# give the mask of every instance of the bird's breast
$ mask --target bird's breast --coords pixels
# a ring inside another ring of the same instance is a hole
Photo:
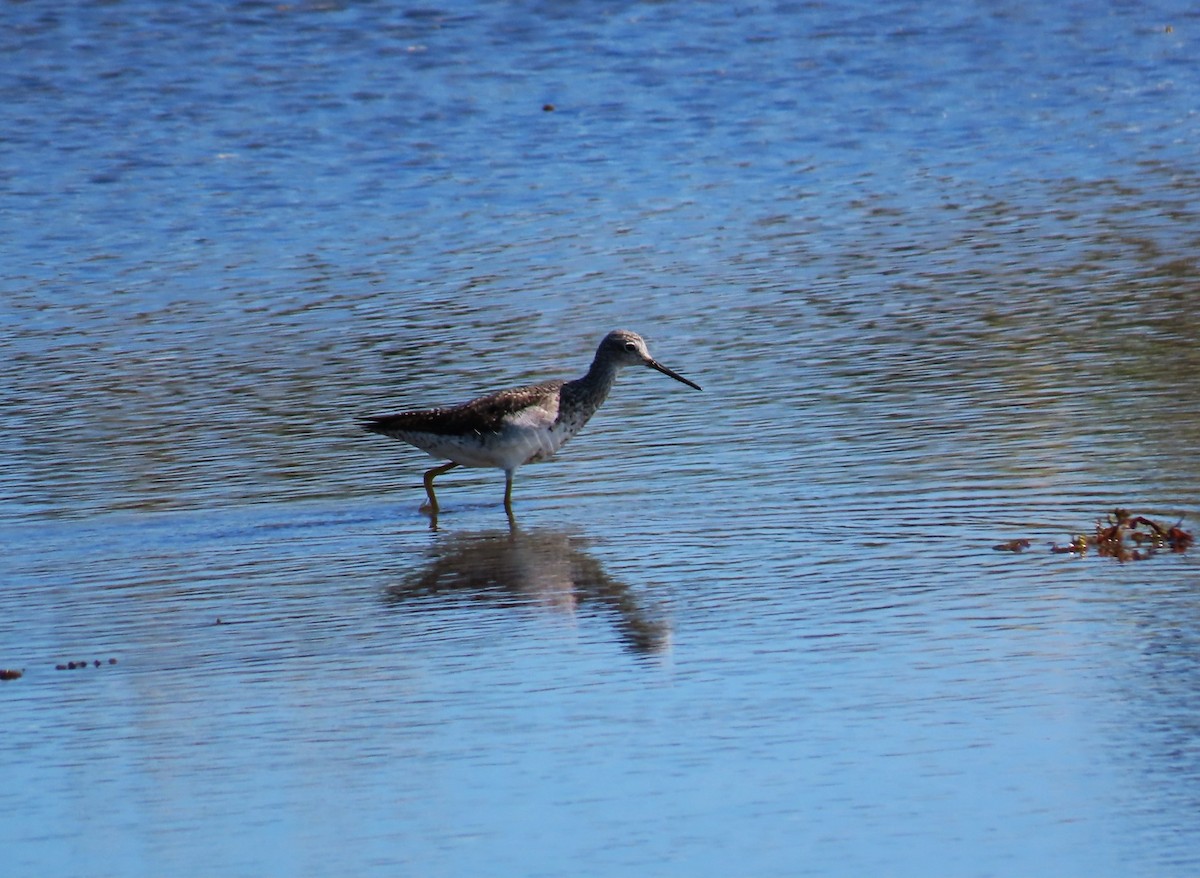
[[[520,464],[538,462],[551,458],[583,425],[573,418],[557,419],[557,411],[550,412],[543,409],[527,409],[508,418],[499,438],[511,447]]]

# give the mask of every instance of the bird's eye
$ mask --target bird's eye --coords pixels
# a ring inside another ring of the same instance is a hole
[[[626,342],[624,347],[627,352],[636,352],[637,348],[636,344],[632,342]]]

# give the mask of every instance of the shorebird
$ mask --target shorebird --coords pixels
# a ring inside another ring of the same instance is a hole
[[[437,458],[450,461],[425,471],[424,480],[430,514],[436,518],[439,508],[434,489],[434,478],[456,467],[495,468],[504,470],[506,479],[504,507],[511,518],[514,471],[524,464],[547,460],[583,427],[607,397],[622,367],[638,365],[652,368],[699,391],[701,387],[651,358],[644,340],[633,331],[617,330],[605,335],[585,376],[571,381],[556,380],[498,391],[456,406],[403,412],[362,421],[365,430],[399,439]]]

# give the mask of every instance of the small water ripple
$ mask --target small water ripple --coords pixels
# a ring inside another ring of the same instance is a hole
[[[1194,873],[1197,563],[1193,552],[1130,563],[1049,552],[1117,505],[1196,527],[1196,207],[1196,80],[1186,16],[1160,5],[1093,10],[866,7],[402,7],[309,3],[171,7],[135,2],[60,9],[14,4],[0,33],[0,111],[7,140],[0,392],[8,427],[0,437],[0,663],[26,673],[2,684],[9,760],[0,789],[6,859],[22,874],[73,875],[104,862],[123,873],[356,871],[551,874],[581,863],[595,873],[784,874],[1035,871],[1049,861],[1082,875]],[[643,332],[656,356],[706,388],[697,395],[647,372],[626,373],[599,414],[554,462],[519,472],[515,530],[504,520],[499,473],[449,473],[436,530],[420,512],[423,455],[358,430],[358,416],[456,402],[505,385],[582,374],[600,336],[619,325]],[[991,549],[1019,537],[1032,542],[1021,554]]]

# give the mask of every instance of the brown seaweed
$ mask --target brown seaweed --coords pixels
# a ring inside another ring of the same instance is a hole
[[[1083,555],[1092,547],[1103,557],[1111,557],[1123,562],[1144,560],[1163,550],[1178,552],[1186,551],[1194,541],[1193,535],[1181,527],[1182,520],[1171,526],[1166,526],[1146,516],[1132,514],[1121,508],[1117,508],[1096,523],[1093,535],[1077,534],[1067,546],[1052,545],[1051,551],[1055,553]]]

